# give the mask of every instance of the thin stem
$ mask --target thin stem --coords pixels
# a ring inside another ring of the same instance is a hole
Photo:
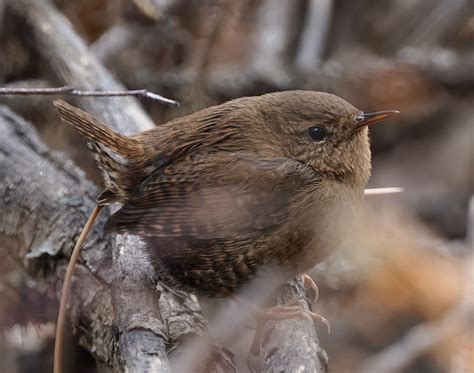
[[[379,195],[392,194],[401,193],[405,190],[404,189],[400,187],[386,187],[382,188],[366,188],[364,194],[367,195]]]
[[[54,373],[61,373],[61,362],[63,355],[64,334],[67,311],[67,305],[71,289],[72,279],[74,273],[75,265],[80,255],[82,246],[88,235],[92,227],[94,222],[102,207],[97,204],[88,219],[73,249],[68,265],[62,289],[56,327],[54,355],[54,368],[53,366]]]
[[[98,90],[79,90],[69,86],[61,86],[63,87],[45,88],[32,88],[0,87],[0,95],[56,95],[61,94],[84,97],[100,97],[129,96],[133,96],[142,97],[157,101],[170,106],[175,107],[179,106],[178,102],[155,93],[151,92],[146,89],[116,91]]]

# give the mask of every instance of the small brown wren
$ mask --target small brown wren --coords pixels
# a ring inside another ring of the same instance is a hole
[[[354,216],[372,169],[367,126],[399,112],[395,111],[364,113],[334,94],[310,91],[287,91],[237,99],[169,122],[150,130],[129,137],[115,132],[89,114],[62,101],[54,101],[62,119],[73,126],[87,139],[102,173],[105,187],[75,246],[64,281],[56,333],[54,372],[59,372],[66,309],[74,265],[86,236],[102,206],[117,202],[124,205],[109,218],[106,227],[109,232],[126,232],[140,236],[146,243],[146,254],[157,276],[172,286],[210,297],[223,297],[236,293],[264,267],[277,268],[286,280],[313,267],[335,248]]]
[[[263,266],[276,266],[291,277],[310,269],[334,249],[353,217],[363,195],[371,170],[371,159],[367,126],[380,121],[398,111],[364,113],[339,97],[328,93],[309,91],[287,91],[233,100],[169,122],[150,130],[128,137],[113,131],[90,115],[62,101],[54,101],[62,119],[76,128],[88,140],[104,179],[105,189],[98,199],[99,206],[117,202],[124,205],[108,219],[106,229],[111,232],[127,232],[142,237],[147,244],[147,254],[159,277],[171,285],[205,296],[220,297],[233,294],[253,277]]]

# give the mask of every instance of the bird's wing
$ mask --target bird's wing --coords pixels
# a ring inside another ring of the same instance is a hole
[[[119,211],[110,217],[106,227],[112,231],[133,233],[145,237],[192,237],[196,239],[220,239],[234,236],[249,237],[259,236],[264,231],[281,223],[287,218],[289,205],[304,185],[316,175],[305,166],[288,158],[266,159],[258,159],[254,156],[233,154],[226,157],[209,155],[194,158],[194,163],[182,162],[156,172],[143,182]]]

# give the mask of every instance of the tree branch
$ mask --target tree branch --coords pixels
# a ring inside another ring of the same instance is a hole
[[[304,371],[319,373],[323,373],[327,372],[328,366],[328,357],[326,353],[319,344],[319,340],[315,328],[314,321],[307,319],[299,320],[291,318],[276,322],[269,321],[265,324],[261,333],[262,337],[262,342],[254,352],[259,356],[252,355],[252,350],[249,356],[249,364],[254,372],[297,372],[304,366]],[[303,279],[300,277],[296,279],[288,281],[281,289],[277,299],[277,305],[283,306],[296,301],[303,303],[306,310],[310,309],[307,295],[303,283]]]

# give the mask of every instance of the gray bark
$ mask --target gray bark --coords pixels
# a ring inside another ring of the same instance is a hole
[[[0,197],[0,211],[0,235],[9,237],[12,244],[5,247],[24,267],[25,271],[36,280],[37,287],[51,292],[54,297],[59,296],[62,279],[73,244],[94,205],[94,195],[97,190],[72,163],[56,154],[50,154],[44,144],[40,141],[32,127],[15,115],[5,107],[0,107]],[[94,349],[94,354],[97,360],[113,367],[120,367],[118,357],[114,352],[116,333],[114,326],[111,294],[109,284],[113,278],[111,271],[110,240],[101,236],[101,227],[104,221],[104,216],[97,223],[83,252],[81,263],[77,266],[70,312],[77,330],[87,329],[87,334],[81,336],[81,343],[90,350]]]
[[[255,372],[306,372],[323,373],[327,372],[328,366],[328,357],[326,353],[319,344],[319,341],[313,320],[303,318],[299,319],[289,318],[277,322],[270,320],[263,326],[261,344],[257,347],[258,353],[258,361],[249,354],[249,363]],[[288,281],[281,289],[277,299],[278,306],[283,306],[296,301],[302,302],[303,309],[310,310],[307,296],[301,277],[293,280]]]

